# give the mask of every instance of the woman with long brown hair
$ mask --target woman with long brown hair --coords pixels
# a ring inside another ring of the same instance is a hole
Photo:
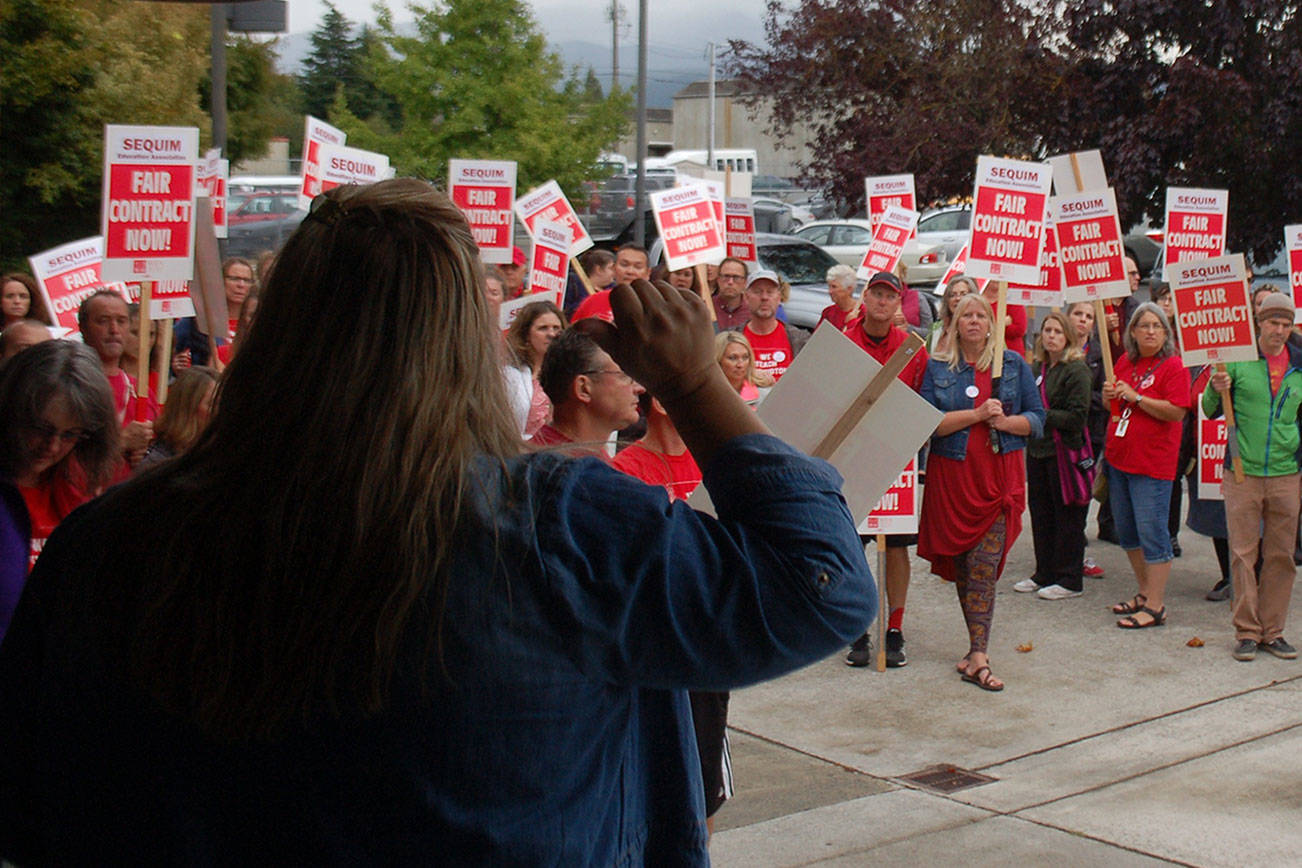
[[[552,405],[539,381],[539,374],[547,348],[567,325],[564,313],[552,302],[546,300],[528,303],[517,314],[506,334],[506,344],[515,356],[530,372],[532,384],[532,392],[529,411],[524,429],[524,435],[526,439],[531,437],[552,420]]]
[[[323,193],[283,248],[247,340],[226,371],[211,424],[188,452],[124,484],[68,521],[45,548],[0,653],[0,850],[18,864],[201,863],[707,864],[704,805],[685,688],[727,689],[787,672],[841,647],[876,613],[873,584],[834,470],[772,439],[714,364],[710,318],[700,298],[640,280],[612,291],[615,322],[584,326],[621,367],[657,396],[701,465],[720,519],[710,518],[600,463],[545,451],[526,454],[510,414],[472,232],[454,203],[423,182],[401,179]]]

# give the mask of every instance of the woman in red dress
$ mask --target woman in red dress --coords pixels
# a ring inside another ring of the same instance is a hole
[[[945,414],[932,437],[920,523],[918,555],[932,562],[932,572],[955,584],[969,634],[969,651],[957,665],[963,680],[990,691],[1003,690],[1004,683],[992,674],[987,653],[997,581],[1008,553],[1019,533],[1026,501],[1024,452],[1027,438],[1042,436],[1045,412],[1029,368],[1019,353],[1004,349],[1002,375],[997,382],[991,377],[997,342],[992,330],[993,314],[988,302],[976,293],[959,299],[949,326],[946,349],[929,360],[920,394]]]

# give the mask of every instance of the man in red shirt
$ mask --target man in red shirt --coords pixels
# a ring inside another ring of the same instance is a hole
[[[771,374],[775,382],[780,379],[808,338],[808,333],[783,323],[776,318],[777,308],[787,294],[777,274],[769,270],[758,270],[748,278],[745,299],[750,311],[750,318],[743,330],[753,349],[755,369]]]
[[[622,246],[616,252],[614,272],[614,281],[616,285],[621,284],[631,285],[636,280],[648,280],[650,276],[649,258],[646,250],[638,245],[630,243]],[[607,322],[613,322],[613,315],[609,298],[610,290],[606,289],[592,294],[582,302],[574,312],[571,322],[590,317],[596,317]]]
[[[873,358],[883,365],[908,337],[908,333],[893,324],[905,290],[898,276],[888,272],[879,272],[871,277],[863,292],[860,317],[849,322],[843,332]],[[889,619],[886,634],[886,666],[896,668],[906,665],[902,624],[910,577],[909,545],[917,545],[917,534],[886,535],[884,580],[888,605]],[[920,349],[898,376],[915,391],[920,390],[928,359],[925,349]],[[872,659],[869,635],[866,631],[853,645],[846,658],[847,665],[868,666]]]
[[[124,455],[129,465],[134,467],[144,455],[152,438],[152,420],[158,415],[158,406],[150,395],[143,419],[137,420],[137,382],[121,368],[123,349],[129,333],[129,312],[127,303],[118,293],[108,290],[99,290],[83,301],[78,312],[78,324],[84,341],[100,358],[106,376],[113,391],[118,420],[122,427],[122,440]]]
[[[539,382],[553,405],[553,420],[538,431],[529,442],[537,446],[574,445],[566,451],[576,456],[590,455],[609,462],[611,458],[604,447],[611,434],[628,427],[639,419],[638,398],[645,390],[628,375],[588,336],[569,328],[553,340],[544,356],[539,375]]]

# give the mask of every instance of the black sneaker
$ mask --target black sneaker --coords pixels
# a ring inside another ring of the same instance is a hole
[[[870,636],[865,632],[862,636],[855,640],[845,658],[845,664],[854,667],[868,667],[872,661],[873,655]]]
[[[889,629],[885,635],[885,663],[888,668],[897,668],[905,666],[907,662],[904,647],[905,642],[901,630],[895,629]]]
[[[1270,643],[1258,643],[1258,648],[1267,652],[1281,659],[1296,659],[1298,655],[1298,651],[1281,637],[1278,637]],[[889,666],[890,633],[887,634],[888,662]]]
[[[1249,661],[1254,660],[1257,652],[1258,644],[1255,640],[1249,639],[1240,639],[1237,643],[1233,653],[1234,659],[1241,661]]]
[[[1231,588],[1231,583],[1227,580],[1222,579],[1205,595],[1205,599],[1209,601],[1222,601],[1230,599],[1232,593]]]

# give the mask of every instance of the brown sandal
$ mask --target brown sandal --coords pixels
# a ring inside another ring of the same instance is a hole
[[[1141,607],[1136,613],[1117,621],[1117,626],[1123,629],[1141,629],[1162,626],[1165,622],[1165,607],[1155,611],[1147,607]],[[1145,613],[1150,616],[1152,620],[1142,623],[1134,616],[1140,612]]]
[[[1005,684],[994,677],[988,665],[983,665],[974,672],[964,672],[961,677],[962,681],[974,684],[986,691],[994,692],[1003,691]]]
[[[1144,605],[1147,601],[1147,597],[1142,594],[1138,593],[1128,601],[1122,601],[1110,607],[1112,613],[1118,615],[1132,615],[1144,609]]]

